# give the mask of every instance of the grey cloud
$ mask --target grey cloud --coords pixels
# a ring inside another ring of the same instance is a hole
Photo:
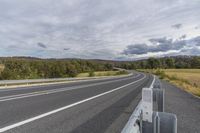
[[[198,36],[189,40],[188,39],[188,43],[194,46],[200,46],[200,36]]]
[[[38,42],[37,45],[42,48],[46,48],[48,47],[44,44],[40,42]]]
[[[186,38],[188,36],[186,34],[182,35],[179,39],[181,39],[181,40]]]
[[[65,48],[62,50],[66,51],[70,50],[70,48]]]
[[[184,25],[181,24],[175,24],[170,27],[177,29],[183,28],[181,27]]]
[[[9,49],[19,49],[19,47],[15,45],[10,45],[6,48]]]
[[[132,45],[128,45],[127,47],[123,52],[123,54],[129,55],[130,54],[135,54],[139,55],[140,54],[144,54],[149,52],[149,48],[150,48],[148,45],[144,44],[136,44]]]
[[[142,44],[135,44],[127,46],[127,47],[123,52],[123,54],[128,55],[132,54],[135,55],[146,54],[150,52],[156,53],[157,52],[166,52],[172,50],[179,50],[183,48],[187,45],[185,40],[177,40],[173,41],[172,39],[168,39],[165,37],[163,38],[157,38],[149,39],[149,40],[151,44],[152,45]]]
[[[183,49],[179,52],[183,55],[200,55],[200,48],[194,47],[193,48],[187,49]]]

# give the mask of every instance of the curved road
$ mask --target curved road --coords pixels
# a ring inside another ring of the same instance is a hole
[[[75,133],[101,133],[103,132],[112,133],[120,132],[125,125],[134,109],[141,98],[141,89],[150,85],[152,81],[153,77],[147,74],[136,73],[136,74],[127,77],[110,79],[88,81],[80,82],[80,81],[71,83],[52,85],[32,87],[9,89],[0,89],[0,132],[11,133],[66,133],[70,132]]]

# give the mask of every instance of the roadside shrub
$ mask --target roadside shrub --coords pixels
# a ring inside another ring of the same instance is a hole
[[[119,71],[115,74],[117,75],[128,74],[128,72],[123,70],[124,71]]]
[[[95,75],[94,71],[90,71],[89,73],[89,77],[94,77]]]
[[[154,74],[159,76],[161,78],[159,79],[163,79],[167,77],[167,76],[164,71],[163,71],[159,69],[157,70],[156,70]]]
[[[198,87],[198,86],[195,82],[193,85],[194,87]]]
[[[171,80],[178,80],[177,75],[171,75],[173,76],[169,76],[167,77]]]
[[[106,76],[110,76],[113,75],[109,72],[108,72],[104,75]]]

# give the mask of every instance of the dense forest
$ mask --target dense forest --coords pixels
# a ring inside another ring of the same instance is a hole
[[[72,59],[44,59],[28,57],[5,57],[0,58],[0,78],[1,80],[10,79],[26,79],[47,78],[70,77],[74,77],[78,74],[83,72],[100,71],[113,70],[114,67],[116,67],[128,69],[152,69],[161,68],[165,69],[170,68],[200,68],[200,57],[198,56],[178,56],[174,57],[154,58],[144,59],[146,60],[130,61],[118,61],[98,60],[94,60]]]

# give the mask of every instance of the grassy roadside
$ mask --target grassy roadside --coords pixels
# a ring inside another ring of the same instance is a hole
[[[166,80],[179,87],[188,92],[200,97],[200,69],[140,69],[140,71],[152,73],[159,76],[162,79]]]
[[[78,76],[74,77],[74,80],[58,80],[60,79],[53,81],[55,80],[51,81],[45,81],[39,82],[41,81],[30,83],[15,83],[11,84],[13,83],[9,84],[0,84],[0,88],[5,86],[14,87],[25,86],[29,85],[30,86],[35,85],[33,86],[38,85],[43,85],[48,84],[61,83],[72,82],[80,80],[90,79],[95,78],[93,79],[98,78],[99,78],[103,76],[113,76],[122,75],[126,75],[129,73],[125,71],[101,71],[95,72],[91,71],[93,72],[84,73],[80,73]]]
[[[79,77],[96,77],[107,76],[111,76],[124,75],[129,74],[125,71],[96,71],[98,72],[90,71],[92,72],[81,73],[76,76]]]
[[[4,69],[4,65],[2,64],[0,64],[0,74]]]

